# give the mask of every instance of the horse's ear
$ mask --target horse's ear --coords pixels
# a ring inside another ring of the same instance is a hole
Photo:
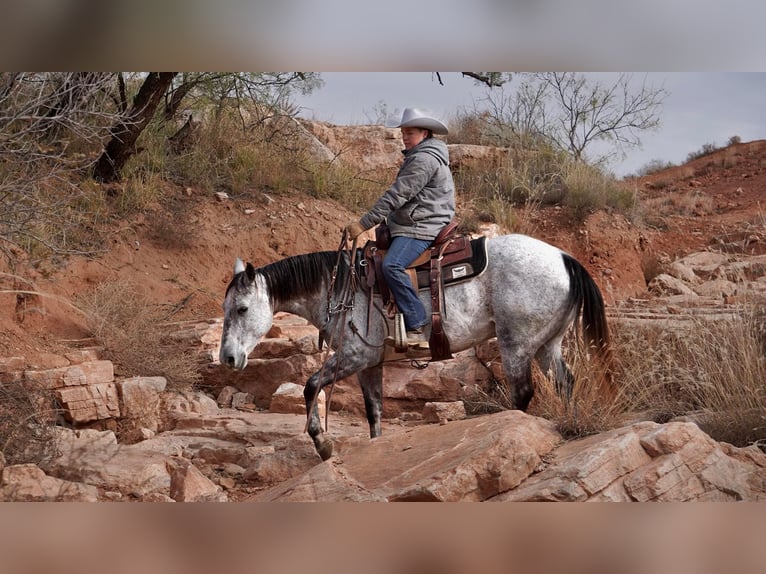
[[[245,271],[247,277],[252,283],[255,279],[255,269],[251,263],[247,263]]]
[[[240,258],[237,258],[234,265],[234,273],[235,275],[244,271],[245,271],[245,266],[243,262]]]

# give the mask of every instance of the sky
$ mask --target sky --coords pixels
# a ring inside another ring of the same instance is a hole
[[[632,148],[625,159],[613,162],[609,167],[618,177],[633,174],[652,160],[682,164],[689,153],[697,151],[706,143],[724,147],[732,136],[739,136],[743,142],[766,138],[766,72],[641,72],[632,74],[634,81],[644,81],[669,93],[662,104],[660,129],[642,134],[640,148]],[[422,107],[430,109],[447,121],[461,111],[469,111],[481,106],[486,97],[486,89],[457,72],[440,72],[444,86],[440,85],[434,72],[329,72],[321,74],[325,85],[308,96],[301,96],[296,99],[302,117],[343,125],[376,123],[382,112],[393,113],[406,107]],[[588,73],[593,79],[606,83],[616,77],[616,73]]]

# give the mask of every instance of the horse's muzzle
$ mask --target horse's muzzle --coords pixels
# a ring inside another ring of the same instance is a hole
[[[241,353],[236,355],[234,353],[226,352],[222,349],[219,355],[219,360],[221,364],[233,369],[240,370],[244,369],[247,364],[247,356]]]

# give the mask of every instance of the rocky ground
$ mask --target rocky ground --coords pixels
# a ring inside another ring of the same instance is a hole
[[[82,422],[65,424],[56,431],[59,456],[40,465],[4,465],[0,498],[14,500],[550,500],[762,500],[766,495],[766,457],[755,447],[740,449],[713,441],[693,424],[637,422],[609,433],[567,443],[546,420],[513,411],[468,418],[455,407],[487,375],[475,353],[416,372],[405,365],[388,368],[384,437],[370,443],[355,385],[337,385],[330,417],[330,432],[336,439],[336,457],[322,464],[304,433],[298,390],[281,383],[301,384],[321,359],[309,328],[283,316],[267,344],[245,374],[224,373],[212,360],[220,321],[220,303],[236,256],[260,265],[288,255],[337,247],[341,227],[354,216],[333,203],[299,194],[253,193],[248,202],[203,195],[192,189],[168,189],[169,197],[182,206],[160,231],[145,220],[128,221],[111,232],[106,253],[97,258],[71,257],[37,266],[4,269],[0,311],[0,374],[5,382],[39,377]],[[534,234],[567,250],[585,264],[604,291],[612,320],[681,321],[695,313],[726,313],[746,297],[762,294],[766,284],[766,218],[760,208],[766,185],[766,140],[731,146],[682,166],[625,183],[635,187],[641,199],[634,216],[596,212],[581,225],[571,226],[563,209],[545,208],[534,213]],[[70,307],[79,294],[102,281],[124,281],[139,285],[168,311],[168,322],[197,348],[210,393],[170,393],[156,378],[124,378],[118,365],[106,365],[94,348],[83,318]],[[96,421],[134,421],[133,435]],[[264,373],[278,373],[266,383]]]

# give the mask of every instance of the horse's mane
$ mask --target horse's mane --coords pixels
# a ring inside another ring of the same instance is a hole
[[[265,281],[272,307],[279,307],[285,303],[298,298],[315,296],[319,294],[324,282],[329,280],[337,260],[337,252],[331,251],[322,251],[288,257],[256,269],[256,273],[262,276]],[[345,283],[348,272],[348,265],[345,258],[341,258],[336,278],[335,289],[337,293]],[[234,277],[227,291],[235,286],[239,286],[247,281],[246,273],[242,272]]]

